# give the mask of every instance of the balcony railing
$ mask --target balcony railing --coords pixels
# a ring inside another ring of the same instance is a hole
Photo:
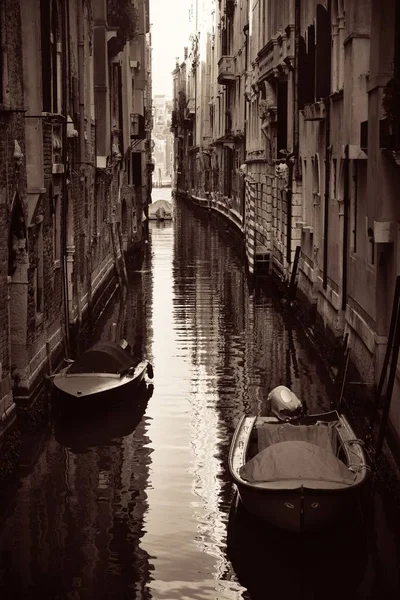
[[[231,82],[235,81],[235,73],[234,58],[230,56],[221,56],[221,57],[218,63],[218,84],[228,84]]]

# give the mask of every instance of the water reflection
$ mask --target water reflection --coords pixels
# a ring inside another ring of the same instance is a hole
[[[352,529],[305,547],[271,533],[240,515],[234,519],[230,510],[233,493],[226,465],[231,436],[242,412],[263,412],[269,388],[282,383],[289,384],[313,412],[329,407],[328,386],[299,331],[282,312],[271,289],[249,286],[241,253],[229,234],[216,228],[212,218],[177,201],[174,222],[149,224],[149,239],[142,264],[128,263],[129,286],[124,296],[113,298],[97,326],[94,340],[126,338],[137,355],[151,359],[155,373],[154,394],[137,405],[122,404],[108,415],[95,415],[88,421],[56,420],[30,468],[21,474],[18,487],[5,492],[0,533],[0,587],[13,591],[13,598],[90,598],[221,599],[298,597],[325,598],[334,589],[341,598],[338,572],[348,577],[353,590],[365,569],[365,539]],[[166,197],[166,189],[156,190],[153,198]]]
[[[55,440],[63,446],[69,449],[75,454],[81,454],[96,446],[116,445],[120,444],[123,438],[132,434],[141,421],[146,410],[148,402],[153,393],[153,384],[144,385],[142,390],[138,393],[133,402],[128,399],[117,404],[113,404],[108,408],[104,408],[94,414],[90,414],[86,411],[79,414],[63,413],[57,416],[54,423],[54,430]]]
[[[248,514],[236,497],[230,512],[228,530],[227,552],[242,585],[246,587],[252,600],[265,600],[269,598],[276,600],[295,598],[307,600],[336,600],[340,598],[350,599],[360,597],[357,592],[364,575],[368,559],[367,543],[359,515],[353,520],[328,532],[308,538],[304,538],[287,533],[279,532],[256,520]]]

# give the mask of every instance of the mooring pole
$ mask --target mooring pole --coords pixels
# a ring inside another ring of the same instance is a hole
[[[388,424],[390,407],[393,390],[395,379],[400,346],[400,305],[398,305],[396,324],[394,334],[393,346],[387,386],[385,396],[382,416],[376,449],[376,457],[379,458],[383,447],[383,444],[387,429]]]

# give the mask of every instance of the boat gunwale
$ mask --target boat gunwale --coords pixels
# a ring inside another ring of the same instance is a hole
[[[126,373],[119,374],[111,373],[74,373],[62,372],[55,375],[52,382],[59,392],[76,399],[92,398],[96,396],[107,392],[111,393],[115,392],[122,387],[132,384],[139,380],[143,380],[147,367],[150,363],[147,359],[139,363],[135,368],[134,372],[130,374]],[[59,385],[62,381],[67,382],[72,382],[74,379],[78,381],[86,380],[90,378],[95,379],[95,380],[102,379],[109,380],[112,385],[101,390],[85,393],[78,394]]]
[[[336,414],[339,427],[336,428],[339,438],[339,443],[346,455],[346,459],[349,463],[350,457],[350,452],[347,446],[350,441],[357,446],[359,456],[360,464],[359,470],[355,473],[357,479],[351,485],[340,487],[310,487],[304,484],[306,480],[300,481],[298,487],[266,487],[268,483],[273,484],[274,482],[267,482],[251,483],[241,478],[238,472],[238,468],[233,466],[234,457],[238,442],[242,444],[242,463],[240,466],[244,465],[252,431],[259,416],[242,415],[234,433],[231,444],[228,457],[228,467],[231,475],[236,485],[240,488],[246,488],[255,493],[271,493],[276,494],[289,493],[294,493],[301,490],[309,495],[331,495],[336,494],[351,493],[364,484],[368,476],[369,470],[365,454],[361,444],[361,441],[354,437],[347,440],[343,440],[341,428],[347,433],[351,432],[354,433],[350,425],[345,417],[335,410],[324,413],[311,415],[307,418],[312,422],[324,421],[324,416],[329,418]],[[271,417],[260,417],[272,423],[279,423],[278,419]],[[249,426],[247,434],[243,434],[242,431],[247,420]],[[296,481],[294,478],[285,482]],[[241,432],[243,440],[239,440]],[[286,480],[282,480],[283,485]]]
[[[79,377],[96,377],[121,379],[125,377],[129,378],[129,380],[133,379],[141,374],[145,370],[149,363],[149,360],[139,362],[136,366],[132,365],[128,370],[125,370],[119,373],[107,372],[96,372],[74,373],[68,373],[69,366],[64,373],[60,373],[55,376],[55,380],[59,376],[70,377],[68,378]],[[132,369],[134,369],[132,373]]]

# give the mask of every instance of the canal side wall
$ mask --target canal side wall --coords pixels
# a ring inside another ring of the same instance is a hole
[[[0,4],[1,74],[0,85],[0,224],[2,233],[0,245],[0,392],[0,479],[16,466],[19,434],[34,430],[47,422],[49,399],[47,376],[59,368],[65,356],[74,355],[89,341],[94,325],[123,278],[123,253],[139,253],[143,242],[142,213],[148,199],[151,183],[147,167],[150,161],[150,66],[146,68],[149,47],[147,35],[139,36],[134,43],[115,44],[116,27],[111,36],[107,19],[125,19],[116,3],[114,15],[108,13],[108,3],[86,3],[76,0],[61,5],[33,0],[6,0]],[[132,137],[147,140],[139,174],[134,158]],[[140,0],[140,11],[144,20],[147,2]],[[135,130],[135,114],[144,125]],[[146,20],[144,34],[150,31]]]
[[[15,368],[13,357],[13,349],[18,341],[21,349],[24,342],[23,331],[26,326],[26,293],[28,289],[27,270],[28,271],[24,203],[26,197],[27,177],[26,168],[23,158],[25,152],[24,105],[22,70],[21,22],[18,2],[2,2],[0,7],[1,76],[0,85],[0,225],[1,229],[0,244],[0,431],[0,479],[10,473],[17,454],[19,434],[17,429],[16,406],[13,395],[13,372]],[[11,315],[16,305],[21,311],[20,327],[12,329]],[[25,364],[25,356],[20,352],[21,366]]]
[[[261,4],[238,8],[235,3],[222,2],[212,22],[200,20],[203,38],[211,38],[211,45],[191,46],[173,72],[174,108],[171,127],[175,137],[175,170],[178,189],[192,196],[194,202],[224,214],[229,222],[235,223],[232,207],[239,198],[244,204],[238,229],[244,238],[249,272],[257,276],[261,268],[286,284],[290,283],[297,246],[301,249],[296,270],[296,293],[320,340],[326,339],[333,348],[340,346],[344,337],[348,336],[353,366],[364,385],[364,409],[368,411],[370,391],[378,383],[388,342],[393,298],[399,269],[400,243],[398,190],[400,174],[399,145],[398,77],[400,57],[395,41],[399,33],[399,9],[395,0],[390,0],[385,11],[369,0],[358,0],[344,11],[343,2],[319,3],[309,0],[288,6],[267,0]],[[397,368],[390,411],[390,426],[400,441],[400,372]],[[238,194],[238,173],[244,184],[244,195]],[[204,68],[197,65],[205,65],[210,77],[204,80]],[[203,94],[192,94],[197,87]]]

